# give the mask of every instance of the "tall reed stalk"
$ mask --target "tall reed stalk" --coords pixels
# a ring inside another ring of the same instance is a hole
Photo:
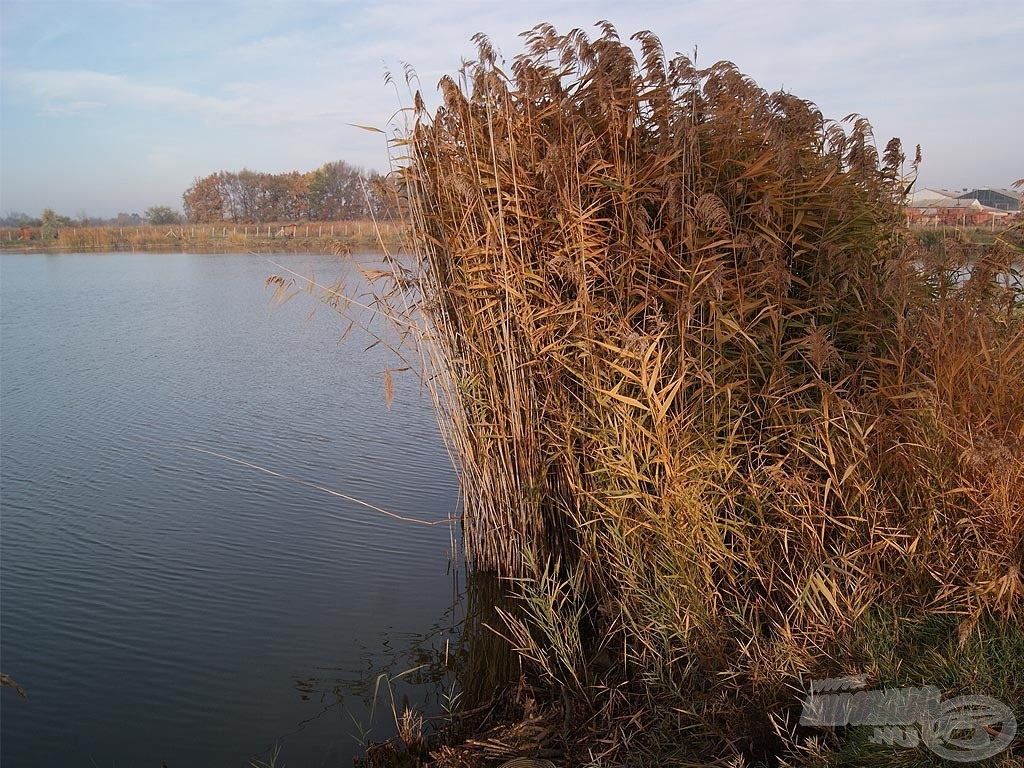
[[[472,566],[513,577],[554,624],[529,620],[514,635],[540,671],[605,714],[607,733],[622,733],[622,695],[704,755],[754,754],[772,732],[770,718],[785,712],[799,676],[855,671],[858,647],[853,627],[882,608],[901,618],[953,615],[965,637],[985,621],[1020,622],[1024,587],[1024,319],[1019,288],[1007,287],[1015,254],[1003,245],[934,260],[902,230],[905,159],[897,139],[879,153],[865,119],[826,120],[814,105],[791,94],[766,92],[727,62],[700,69],[686,56],[667,57],[655,35],[638,32],[632,48],[604,23],[595,39],[541,25],[525,36],[525,51],[505,67],[484,37],[476,37],[477,59],[440,84],[444,104],[431,115],[417,96],[414,122],[399,145],[417,263],[397,276],[391,308],[424,324],[423,348],[446,435],[457,454],[465,502],[464,543]],[[950,275],[969,261],[972,276],[958,284]],[[557,621],[574,643],[553,642]]]

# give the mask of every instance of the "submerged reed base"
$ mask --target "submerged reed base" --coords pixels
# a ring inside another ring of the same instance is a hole
[[[727,62],[700,69],[684,55],[670,59],[650,32],[633,36],[639,55],[604,23],[597,38],[540,25],[525,37],[526,51],[505,67],[482,36],[476,60],[441,82],[444,104],[431,116],[417,99],[414,123],[397,147],[418,264],[394,266],[387,311],[415,325],[441,424],[459,462],[465,506],[464,543],[470,566],[502,574],[521,601],[498,628],[520,655],[524,677],[508,700],[508,715],[547,729],[533,750],[555,750],[560,765],[923,765],[936,758],[923,746],[901,750],[869,744],[856,731],[800,727],[800,700],[810,680],[865,673],[870,687],[936,684],[946,695],[986,694],[1018,708],[1024,699],[1024,655],[1021,644],[1024,544],[1024,317],[1018,272],[1022,253],[1010,242],[925,249],[903,229],[901,205],[909,181],[899,140],[877,153],[868,122],[854,115],[836,123],[791,93],[767,93]],[[438,765],[492,764],[479,738],[434,754]],[[1021,749],[1010,747],[999,759],[1019,761]]]

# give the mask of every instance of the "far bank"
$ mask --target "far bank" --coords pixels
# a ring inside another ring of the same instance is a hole
[[[320,253],[342,253],[357,250],[379,250],[397,248],[402,240],[403,227],[393,222],[356,221],[241,224],[228,223],[124,227],[63,227],[47,238],[40,227],[0,228],[0,252],[34,252],[45,253],[107,251],[135,251],[232,252],[297,250]]]

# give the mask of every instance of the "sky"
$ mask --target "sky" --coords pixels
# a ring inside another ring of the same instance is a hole
[[[510,1],[506,2],[287,1],[151,0],[0,0],[0,213],[25,212],[35,216],[46,206],[66,215],[111,216],[163,204],[180,210],[182,193],[196,179],[220,170],[309,171],[335,159],[382,172],[388,170],[387,136],[353,127],[354,123],[386,129],[411,99],[402,72],[410,66],[429,105],[437,103],[436,82],[475,54],[471,36],[484,31],[507,61],[522,49],[519,33],[547,21],[563,32],[610,20],[624,39],[639,29],[655,32],[668,53],[697,51],[699,65],[728,59],[767,90],[785,90],[817,104],[827,118],[839,119],[856,112],[871,120],[880,149],[892,135],[902,139],[910,154],[921,143],[924,157],[918,186],[955,188],[1005,187],[1024,176],[1024,68],[1024,0],[673,0],[657,2]],[[385,80],[387,72],[398,73],[399,88]]]

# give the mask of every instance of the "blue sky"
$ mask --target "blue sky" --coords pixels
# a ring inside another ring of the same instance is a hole
[[[922,143],[925,159],[919,184],[949,187],[1006,186],[1024,175],[1022,49],[1024,45],[1024,4],[1019,0],[676,0],[668,2],[362,2],[231,2],[176,0],[75,0],[71,2],[0,0],[0,110],[0,212],[23,211],[34,215],[47,206],[67,215],[139,212],[156,203],[181,208],[181,194],[195,178],[220,170],[306,171],[338,158],[377,171],[388,167],[384,137],[349,127],[349,122],[385,127],[404,100],[383,76],[410,63],[429,97],[438,79],[474,54],[470,36],[485,31],[508,59],[519,50],[517,34],[544,20],[564,31],[608,18],[624,37],[642,28],[658,33],[667,52],[698,50],[701,64],[728,58],[769,91],[783,88],[815,103],[832,119],[857,111],[872,121],[879,145],[898,135],[909,148]]]

